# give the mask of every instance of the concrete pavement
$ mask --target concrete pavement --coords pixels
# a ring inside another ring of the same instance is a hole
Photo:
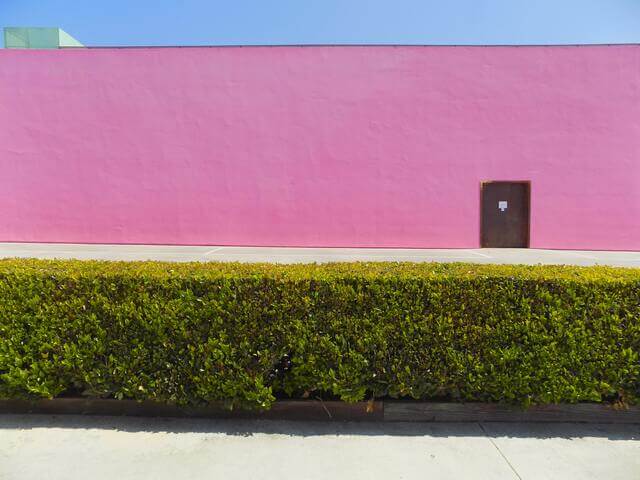
[[[13,243],[0,243],[0,257],[68,258],[85,259],[120,260],[203,261],[220,261],[298,263],[353,261],[401,261],[424,262],[455,262],[521,264],[607,265],[629,267],[640,267],[640,252],[551,250],[529,249],[383,249],[361,248],[300,248],[266,247],[190,246],[55,244]]]
[[[610,480],[640,478],[640,425],[622,425],[459,423],[454,424],[376,423],[332,423],[146,418],[0,415],[0,477],[4,480],[28,480],[82,478],[113,480],[154,479],[202,479],[206,478],[283,480],[320,479],[468,479],[605,479]]]

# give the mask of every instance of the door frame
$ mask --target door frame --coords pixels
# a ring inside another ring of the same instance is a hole
[[[479,240],[480,248],[491,248],[483,246],[482,242],[483,224],[483,206],[484,204],[483,195],[484,184],[507,183],[526,184],[527,195],[526,196],[525,202],[527,209],[527,219],[526,242],[526,248],[530,248],[531,212],[531,186],[532,182],[529,180],[484,180],[480,182],[479,196],[480,194],[479,211]]]

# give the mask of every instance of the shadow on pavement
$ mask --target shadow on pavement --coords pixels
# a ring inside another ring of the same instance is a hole
[[[640,440],[640,425],[628,424],[531,423],[427,423],[387,422],[317,422],[295,421],[159,418],[90,416],[62,415],[31,415],[0,415],[0,429],[28,429],[51,428],[74,429],[100,429],[130,432],[205,433],[222,434],[234,436],[251,436],[255,434],[271,434],[307,437],[328,435],[395,436],[472,437],[481,436],[527,438],[563,438],[568,439],[589,437],[606,438],[610,440]]]

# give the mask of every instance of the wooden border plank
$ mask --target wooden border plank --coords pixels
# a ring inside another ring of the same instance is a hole
[[[532,406],[526,409],[517,406],[485,403],[439,403],[396,401],[385,401],[384,410],[384,421],[438,422],[513,422],[554,423],[568,422],[575,423],[640,423],[640,407],[615,408],[611,405],[599,404],[572,404],[542,405]]]
[[[179,406],[150,401],[139,402],[131,400],[66,398],[29,401],[25,400],[0,400],[0,413],[24,414],[28,413],[62,415],[68,414],[85,415],[161,417],[226,418],[252,418],[294,420],[311,420],[326,421],[337,420],[360,421],[381,421],[383,417],[383,401],[350,403],[335,401],[305,400],[276,401],[269,410],[257,410],[229,409],[221,402],[199,407]]]
[[[640,406],[617,408],[603,404],[568,404],[532,406],[527,409],[509,405],[482,403],[447,403],[400,401],[383,401],[348,403],[339,401],[297,400],[276,401],[270,410],[257,410],[229,409],[221,402],[199,407],[185,407],[150,401],[70,398],[32,400],[0,400],[0,414],[100,415],[113,416],[170,417],[219,418],[325,421],[376,421],[399,422],[463,422],[598,423],[640,424]]]

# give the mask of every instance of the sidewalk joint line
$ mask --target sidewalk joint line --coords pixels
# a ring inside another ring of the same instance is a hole
[[[491,256],[483,253],[478,252],[474,250],[466,250],[469,252],[476,255],[486,258],[492,258]]]
[[[211,254],[220,250],[224,248],[224,247],[220,246],[222,247],[218,247],[204,253],[203,256],[205,256]]]
[[[592,256],[583,254],[581,253],[573,252],[569,252],[571,255],[586,259],[597,260],[597,257]]]
[[[485,435],[487,439],[488,439],[498,452],[519,480],[522,480],[522,478],[511,463],[500,449],[493,439],[488,433],[485,429],[483,424],[480,422],[478,422],[478,425]]]

